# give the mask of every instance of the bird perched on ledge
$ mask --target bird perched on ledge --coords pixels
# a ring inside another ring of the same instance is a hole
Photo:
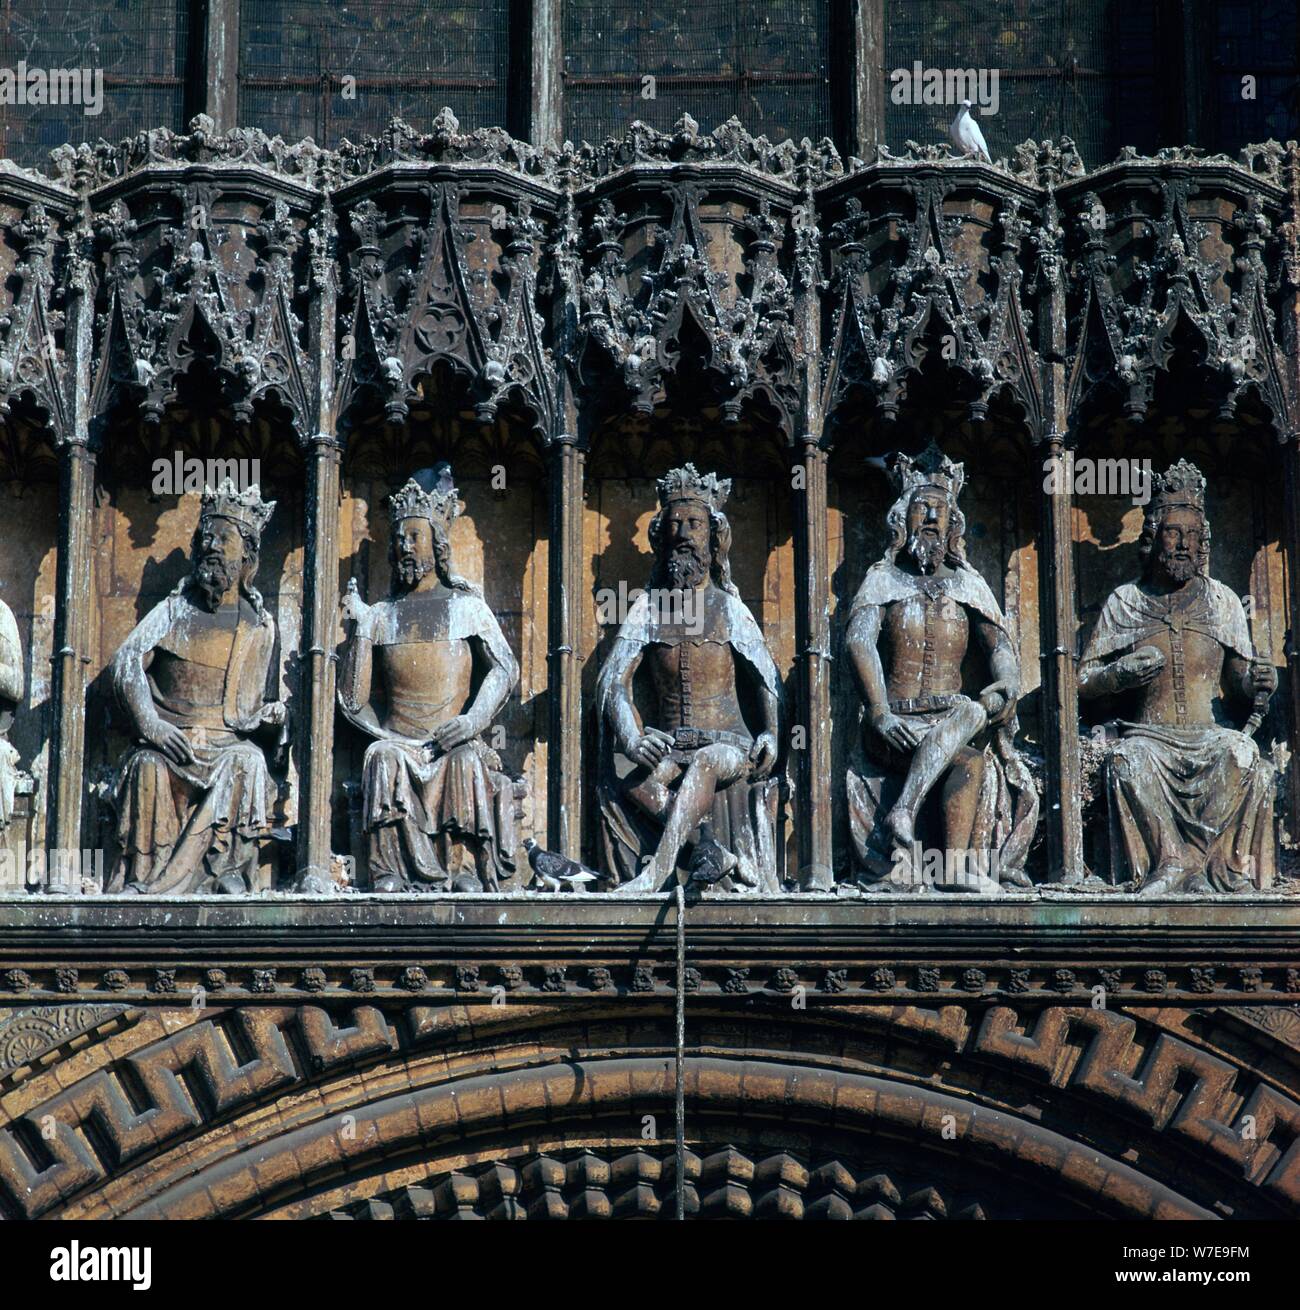
[[[971,115],[972,102],[967,99],[962,101],[957,113],[949,129],[949,134],[953,144],[964,157],[973,156],[986,162],[991,162],[986,142],[978,123]]]
[[[598,879],[598,875],[579,863],[561,855],[541,848],[531,837],[523,841],[534,876],[529,888],[551,892],[559,892],[565,889],[575,891],[584,884]]]
[[[720,844],[715,837],[710,822],[703,822],[700,827],[700,835],[689,863],[689,887],[695,889],[716,884],[733,872],[739,864],[739,858]]]

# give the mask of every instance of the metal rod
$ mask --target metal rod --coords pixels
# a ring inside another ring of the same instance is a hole
[[[676,946],[677,952],[676,1007],[675,1098],[675,1164],[676,1220],[685,1221],[685,1107],[684,1084],[685,1011],[685,889],[680,880],[676,886]]]

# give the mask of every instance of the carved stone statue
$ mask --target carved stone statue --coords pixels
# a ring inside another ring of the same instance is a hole
[[[354,624],[340,670],[339,695],[343,715],[373,740],[363,759],[362,820],[367,836],[371,886],[373,891],[495,891],[516,869],[517,839],[514,788],[496,753],[481,739],[518,681],[519,668],[495,617],[475,588],[451,571],[450,522],[463,510],[447,467],[427,490],[413,479],[390,498],[392,597],[371,607],[361,601],[352,582],[342,602],[343,616]],[[378,709],[371,701],[376,692],[383,694]]]
[[[15,791],[19,773],[19,755],[8,739],[15,711],[24,694],[24,676],[22,652],[16,621],[10,607],[0,599],[0,832],[8,827],[14,812]]]
[[[1241,699],[1254,705],[1250,728],[1256,727],[1278,682],[1275,668],[1254,656],[1243,607],[1234,593],[1208,575],[1210,530],[1204,511],[1205,478],[1194,466],[1181,460],[1155,481],[1139,542],[1142,577],[1117,588],[1106,601],[1085,652],[1079,682],[1081,697],[1121,711],[1120,739],[1102,766],[1108,802],[1112,864],[1117,881],[1142,894],[1240,892],[1271,878],[1274,860],[1273,809],[1274,766],[1262,758],[1252,737],[1232,726],[1228,703]]]
[[[597,709],[600,737],[598,790],[603,868],[625,891],[659,890],[676,881],[678,857],[706,821],[729,872],[723,881],[735,890],[779,891],[775,851],[776,782],[770,775],[778,757],[779,675],[759,627],[731,581],[728,557],[732,532],[722,509],[732,484],[687,465],[658,480],[660,507],[648,530],[655,561],[649,588],[633,602],[597,681]],[[643,704],[652,706],[644,720],[634,697],[634,681],[643,664],[648,675]]]
[[[276,504],[263,501],[257,486],[241,494],[227,478],[216,491],[205,490],[191,549],[193,570],[131,633],[113,660],[114,690],[139,745],[126,761],[114,791],[121,851],[108,890],[168,894],[209,891],[236,895],[250,890],[258,856],[258,840],[269,832],[274,790],[259,736],[285,734],[286,706],[266,696],[276,642],[276,625],[253,584],[259,560],[260,538]]]
[[[865,704],[863,740],[847,777],[850,826],[859,884],[868,890],[922,890],[933,884],[960,891],[993,891],[999,884],[1028,885],[1023,866],[1037,821],[1038,797],[1027,767],[1013,743],[1020,684],[1018,661],[1000,609],[990,589],[965,557],[965,518],[957,504],[965,473],[933,445],[919,459],[895,455],[890,469],[900,494],[886,517],[892,538],[884,557],[869,569],[850,609],[846,646]],[[977,694],[963,688],[963,664],[973,639],[983,656]],[[921,806],[938,787],[938,826],[922,841]]]

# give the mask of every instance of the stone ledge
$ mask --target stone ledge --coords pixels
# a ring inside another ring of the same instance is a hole
[[[137,898],[31,897],[0,902],[0,1005],[114,1001],[156,1005],[265,1003],[298,999],[486,1004],[507,995],[510,1001],[652,999],[672,996],[676,982],[676,913],[667,897],[469,895],[456,897],[230,898]],[[1300,995],[1300,903],[1283,897],[1140,901],[1046,893],[1042,898],[900,897],[862,902],[834,896],[716,898],[690,905],[686,919],[687,990],[723,1000],[803,994],[823,1002],[937,1004],[957,1000],[1093,1005],[1097,987],[1124,1004],[1295,1004]]]

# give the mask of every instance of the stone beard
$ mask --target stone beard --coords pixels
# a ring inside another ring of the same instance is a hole
[[[1038,818],[1038,798],[1025,761],[1014,746],[1020,670],[1001,610],[980,575],[965,560],[965,521],[956,501],[965,475],[933,445],[918,459],[896,456],[893,471],[901,494],[886,517],[893,538],[885,556],[870,568],[850,609],[846,646],[867,710],[861,744],[854,754],[847,778],[850,827],[859,882],[866,890],[921,890],[923,870],[916,857],[922,848],[961,855],[955,876],[946,876],[943,885],[954,891],[993,891],[1004,881],[1015,885],[1028,885],[1023,867]],[[989,681],[977,695],[963,690],[963,662],[973,637],[984,653]],[[922,821],[922,807],[937,793],[937,822]],[[943,861],[945,875],[954,873],[951,861]]]
[[[362,768],[362,822],[367,835],[370,888],[377,891],[495,891],[515,872],[517,845],[514,785],[496,753],[481,739],[518,681],[519,668],[497,621],[473,587],[451,571],[449,522],[460,511],[454,487],[426,492],[413,479],[390,499],[392,588],[390,599],[368,608],[350,588],[342,613],[354,626],[344,652],[339,688],[340,707],[346,718],[371,738]]]
[[[1242,603],[1230,589],[1208,576],[1210,530],[1203,509],[1205,480],[1194,466],[1181,460],[1158,479],[1138,546],[1143,565],[1141,580],[1119,586],[1106,601],[1084,655],[1080,673],[1080,698],[1116,712],[1120,740],[1103,762],[1113,879],[1144,895],[1242,892],[1272,883],[1274,871],[1273,796],[1275,771],[1250,736],[1231,725],[1233,702],[1253,704],[1260,715],[1277,684],[1276,670],[1254,656]]]
[[[596,683],[599,732],[598,795],[601,819],[601,860],[607,874],[626,891],[658,891],[677,880],[679,858],[689,844],[698,851],[704,826],[723,850],[729,872],[723,882],[733,890],[779,890],[775,844],[776,782],[770,775],[777,756],[779,675],[758,626],[730,579],[731,529],[721,508],[731,484],[686,466],[660,480],[660,508],[648,530],[655,561],[649,588],[633,604]],[[640,670],[644,683],[642,703],[653,706],[643,723],[633,688]]]
[[[286,726],[285,706],[266,696],[277,635],[274,623],[253,584],[261,532],[275,506],[262,501],[257,487],[241,494],[228,480],[215,492],[204,492],[199,526],[192,541],[192,573],[132,631],[112,663],[114,693],[140,745],[127,759],[114,789],[119,855],[109,890],[170,894],[205,891],[239,895],[253,889],[260,840],[269,832],[274,791],[262,746],[253,738]]]

